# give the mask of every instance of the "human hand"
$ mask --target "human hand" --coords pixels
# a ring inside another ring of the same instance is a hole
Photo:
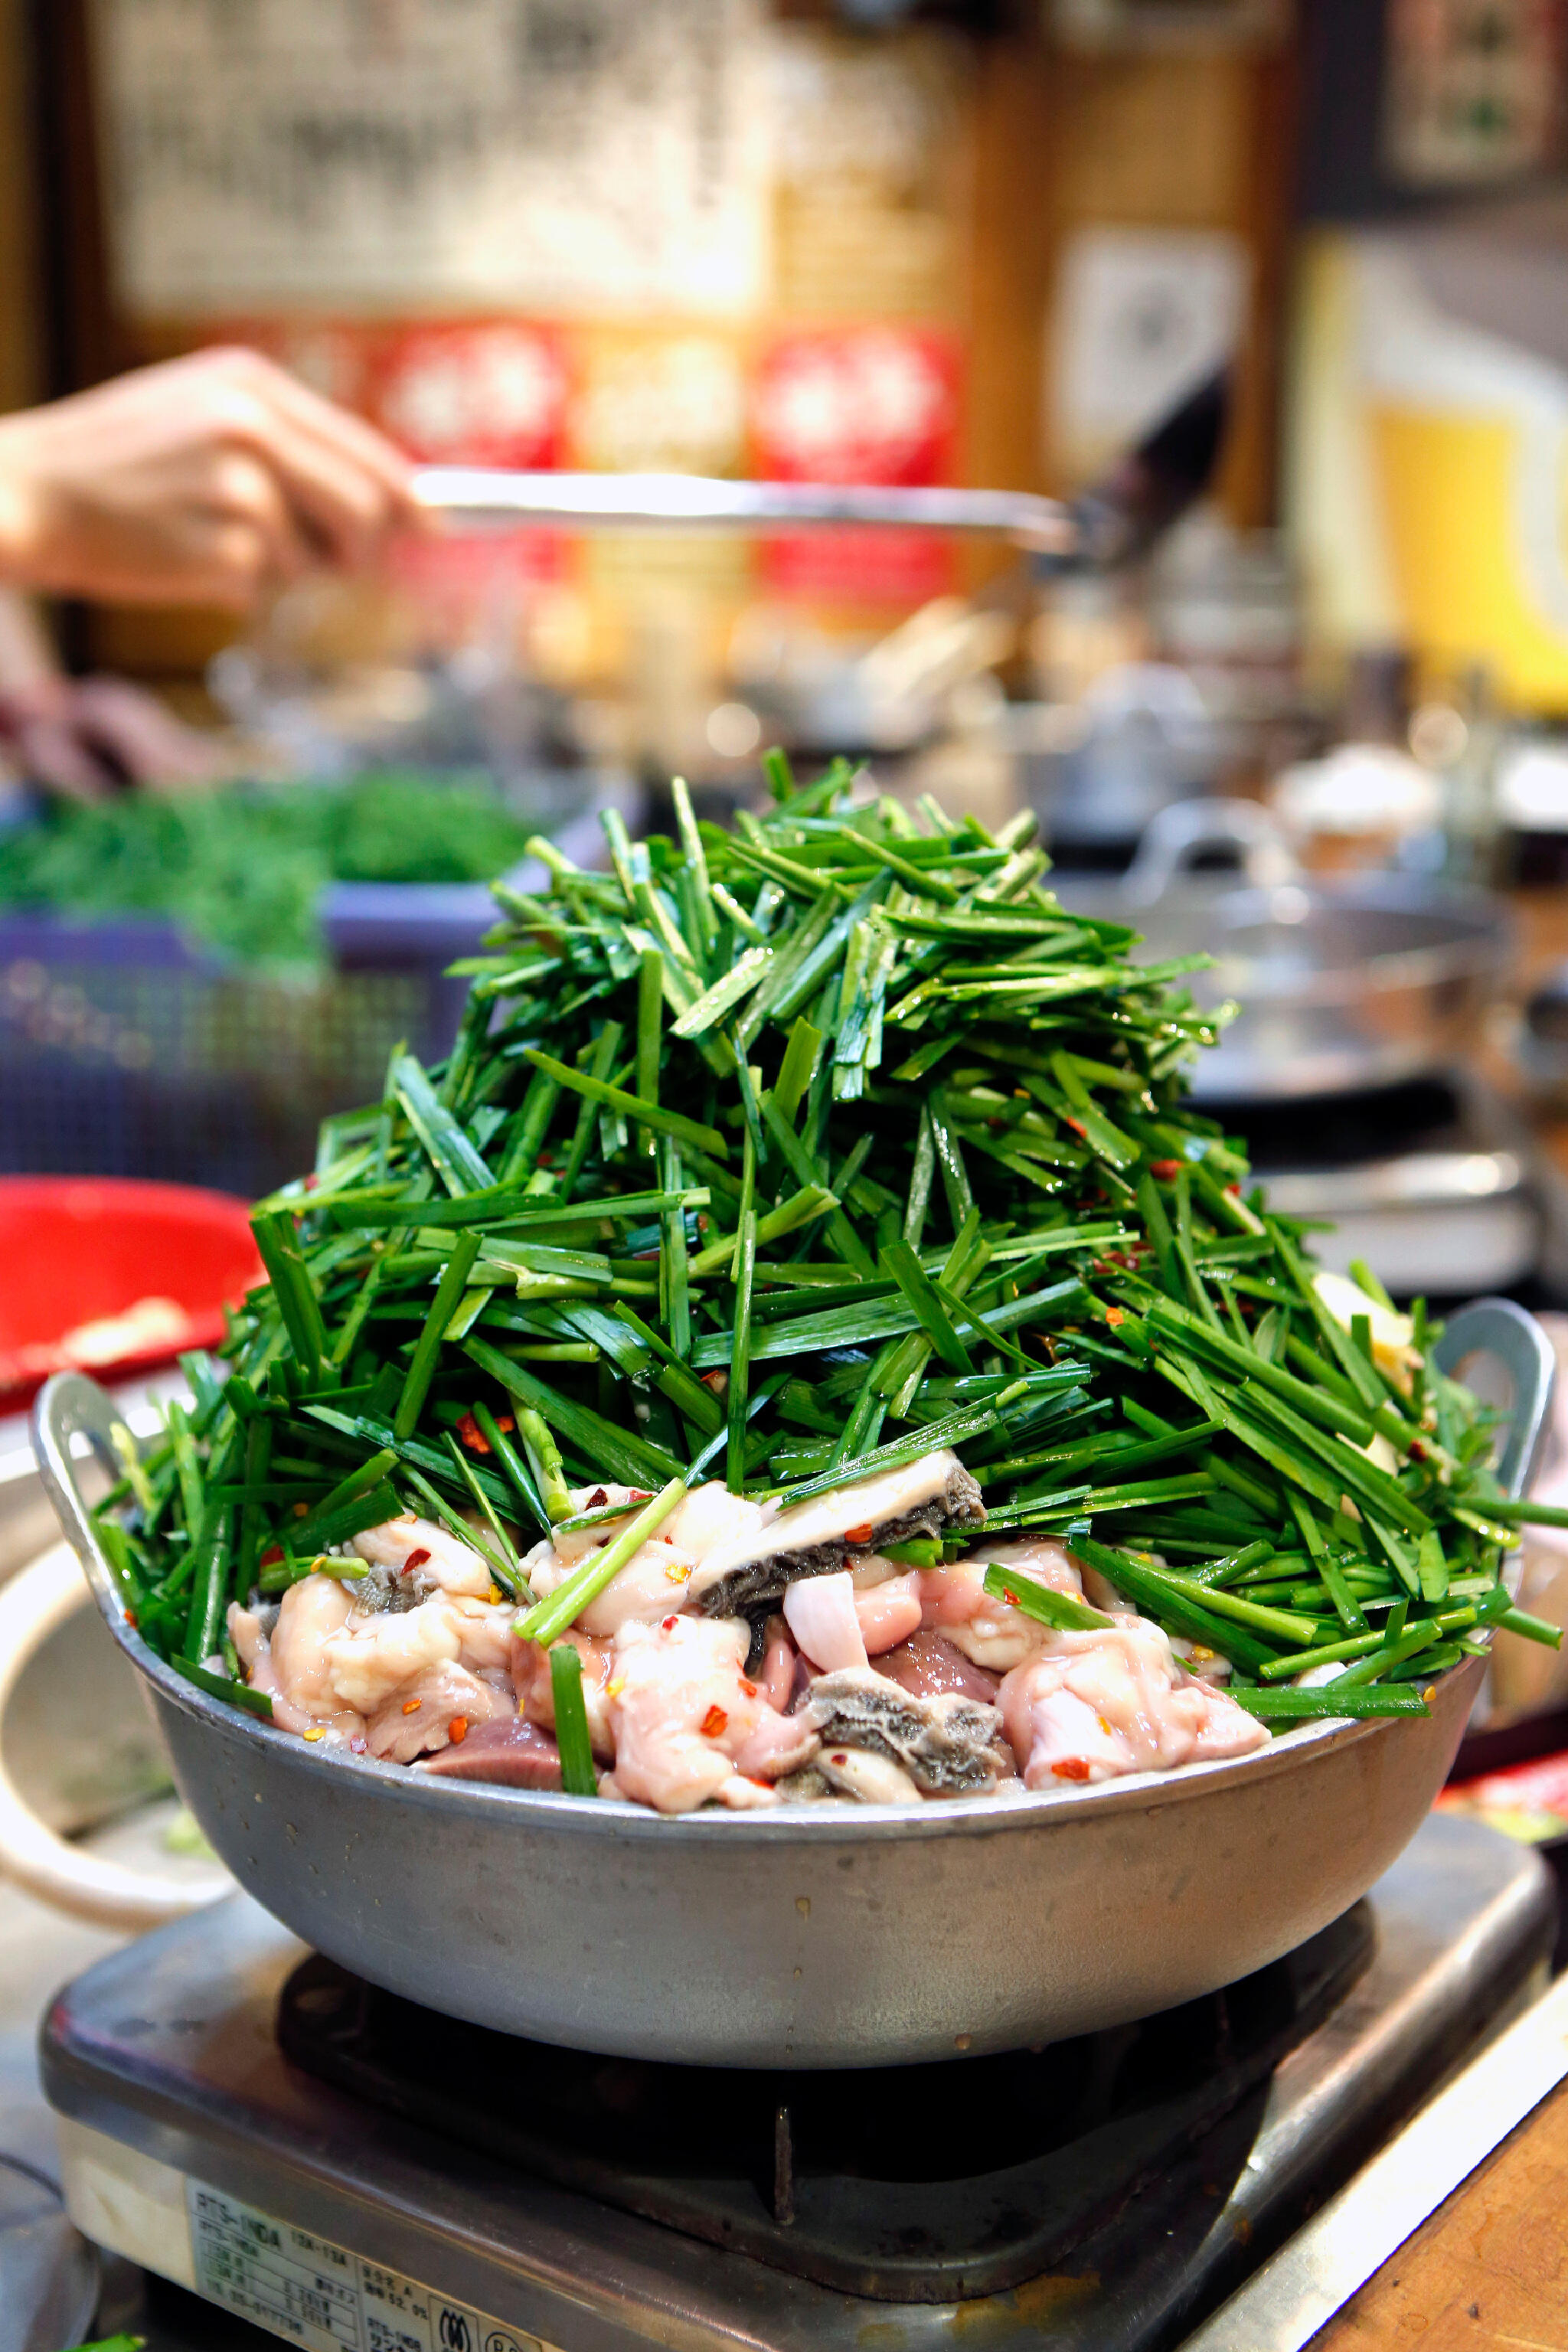
[[[184,725],[156,698],[121,679],[101,677],[79,680],[62,676],[49,640],[26,600],[0,587],[0,773],[10,772],[64,797],[90,802],[125,784],[168,792],[213,783],[233,772],[234,761],[217,739]]]
[[[372,426],[329,403],[268,360],[243,349],[216,349],[144,369],[44,407],[0,418],[0,582],[110,602],[214,604],[239,609],[313,568],[355,569],[372,561],[392,531],[416,522],[408,461]]]
[[[122,679],[106,677],[74,679],[57,677],[0,690],[0,767],[12,766],[26,780],[64,798],[90,803],[127,785],[163,793],[214,784],[233,772],[233,760],[216,740],[183,723],[152,695]]]

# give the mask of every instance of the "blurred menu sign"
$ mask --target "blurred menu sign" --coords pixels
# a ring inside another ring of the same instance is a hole
[[[1390,0],[1384,137],[1387,170],[1396,184],[1415,189],[1478,186],[1552,167],[1563,159],[1563,10],[1561,0]]]
[[[1076,474],[1085,477],[1138,441],[1168,412],[1235,356],[1245,326],[1251,266],[1246,242],[1225,230],[1099,226],[1081,227],[1063,242],[1056,304],[1047,342],[1047,387],[1056,454]]]
[[[245,304],[382,310],[507,306],[565,313],[751,309],[764,293],[767,185],[755,122],[763,0],[96,0],[95,32],[110,177],[109,226],[118,299],[132,317],[195,316]]]

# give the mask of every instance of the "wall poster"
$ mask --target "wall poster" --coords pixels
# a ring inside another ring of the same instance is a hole
[[[109,178],[108,223],[117,299],[131,316],[189,316],[239,308],[501,308],[571,314],[657,308],[724,314],[755,306],[765,289],[766,160],[756,134],[762,0],[96,0],[97,72]]]

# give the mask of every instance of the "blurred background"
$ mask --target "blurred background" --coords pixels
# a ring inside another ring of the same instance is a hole
[[[1284,1209],[1339,1222],[1330,1262],[1366,1256],[1399,1297],[1507,1291],[1552,1313],[1568,1303],[1568,14],[1558,0],[0,0],[0,410],[23,408],[203,345],[248,343],[369,419],[422,464],[1039,492],[1079,502],[1120,559],[1066,565],[981,536],[872,527],[819,530],[451,530],[402,544],[373,577],[308,579],[249,615],[42,604],[0,626],[0,1174],[174,1180],[249,1196],[309,1163],[320,1117],[375,1096],[393,1045],[441,1053],[460,996],[444,968],[484,932],[490,874],[526,867],[536,833],[586,862],[603,855],[602,813],[658,824],[679,772],[710,817],[761,799],[763,750],[864,760],[868,789],[937,796],[989,826],[1036,811],[1066,899],[1133,919],[1156,951],[1215,950],[1204,992],[1247,1007],[1198,1080],[1205,1108],[1247,1142]],[[51,793],[13,688],[38,663],[128,682],[204,741],[218,782],[176,784],[174,752],[107,759],[90,802]],[[1532,1606],[1568,1568],[1542,1534]],[[0,1329],[16,1367],[58,1332]]]

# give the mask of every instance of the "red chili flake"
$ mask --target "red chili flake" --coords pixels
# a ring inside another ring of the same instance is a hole
[[[258,1565],[262,1568],[267,1568],[282,1562],[286,1556],[281,1547],[274,1545],[260,1555]]]
[[[874,1531],[872,1522],[861,1522],[845,1531],[845,1541],[852,1546],[864,1545],[870,1542]]]
[[[1173,1159],[1161,1159],[1150,1162],[1150,1173],[1156,1179],[1162,1181],[1173,1181],[1181,1173],[1181,1163]]]
[[[755,1698],[758,1694],[758,1686],[743,1675],[740,1680],[740,1686],[743,1694],[749,1698]]]
[[[421,1547],[414,1549],[408,1554],[403,1567],[402,1573],[409,1573],[426,1563],[432,1558],[428,1549]]]
[[[418,1711],[422,1703],[416,1698],[403,1702],[402,1712],[405,1717]]]
[[[1411,1440],[1407,1451],[1410,1459],[1420,1462],[1426,1461],[1428,1457],[1426,1449],[1419,1440]]]
[[[709,1707],[702,1719],[700,1728],[704,1736],[713,1738],[721,1737],[727,1727],[729,1719],[727,1712],[715,1703]]]
[[[721,1391],[728,1376],[721,1370],[710,1371],[698,1375],[701,1383],[714,1392]]]
[[[845,1752],[841,1751],[833,1755],[829,1759],[835,1766],[843,1766],[847,1764],[847,1757]]]
[[[502,1433],[510,1433],[515,1430],[515,1420],[510,1413],[504,1413],[494,1417],[496,1428]]]
[[[127,1609],[125,1612],[125,1623],[133,1630],[138,1626],[138,1617],[134,1611]]]
[[[1020,1604],[1017,1592],[1010,1590],[1005,1590],[1004,1596],[1005,1601],[1009,1606],[1016,1607]]]
[[[1105,1318],[1108,1324],[1113,1328],[1119,1326],[1126,1318],[1126,1310],[1113,1306],[1105,1308]]]
[[[673,1536],[667,1534],[663,1534],[659,1538],[667,1544],[673,1546],[674,1540]]]
[[[468,1722],[466,1717],[460,1715],[453,1717],[448,1724],[448,1736],[452,1744],[461,1744],[468,1735]]]
[[[604,1486],[599,1486],[589,1498],[588,1508],[595,1508],[605,1506],[607,1502],[607,1493]]]
[[[1067,1780],[1079,1782],[1087,1781],[1090,1774],[1090,1767],[1087,1759],[1082,1758],[1072,1758],[1060,1760],[1051,1766],[1052,1775]]]
[[[675,1629],[679,1621],[677,1617],[672,1615],[661,1621],[661,1630],[671,1631]]]
[[[1074,1116],[1063,1114],[1063,1123],[1080,1137],[1087,1139],[1087,1132],[1084,1123]]]
[[[489,1441],[480,1429],[472,1412],[465,1412],[457,1425],[458,1434],[462,1444],[472,1452],[488,1456],[492,1450]]]

